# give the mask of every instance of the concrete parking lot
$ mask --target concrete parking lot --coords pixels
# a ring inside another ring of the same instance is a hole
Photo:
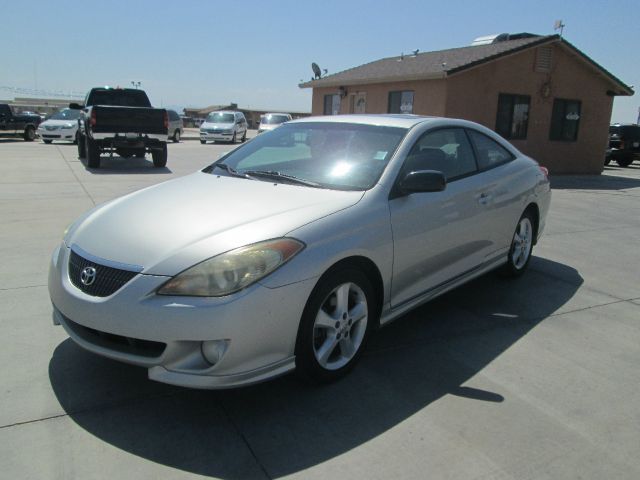
[[[103,159],[103,169],[90,171],[77,158],[75,145],[0,140],[0,412],[0,478],[84,479],[99,478],[173,479],[206,476],[228,479],[294,478],[405,479],[640,479],[640,285],[640,167],[637,162],[629,168],[607,167],[602,176],[553,177],[553,200],[546,230],[526,275],[512,282],[491,273],[413,312],[374,335],[358,368],[341,382],[321,387],[308,386],[289,376],[262,385],[231,391],[193,391],[150,382],[144,369],[116,363],[85,352],[68,339],[61,327],[53,327],[46,283],[49,256],[69,223],[87,208],[134,190],[192,172],[214,161],[233,146],[186,141],[170,145],[167,169],[153,169],[150,160]]]

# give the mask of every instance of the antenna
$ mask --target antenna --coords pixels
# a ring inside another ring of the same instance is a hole
[[[322,75],[321,70],[317,63],[313,62],[311,66],[315,77],[315,79],[320,79]]]
[[[419,52],[419,49],[415,49],[417,50],[413,50],[412,54],[414,54],[411,56],[416,57]]]
[[[556,20],[554,24],[554,29],[555,31],[560,30],[560,36],[561,38],[563,34],[563,30],[565,26],[561,19],[560,20]]]

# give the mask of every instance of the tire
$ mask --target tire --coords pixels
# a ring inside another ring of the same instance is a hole
[[[73,144],[78,144],[80,135],[79,132],[76,132],[76,134],[74,138]]]
[[[23,136],[24,140],[28,142],[29,142],[33,141],[36,137],[35,128],[32,126],[27,126],[24,131]]]
[[[233,136],[230,143],[232,144],[236,144],[237,139],[236,136],[236,132],[234,132]]]
[[[501,273],[509,277],[517,277],[523,274],[528,266],[532,254],[534,238],[534,229],[535,221],[531,212],[527,209],[523,214],[518,222],[513,236],[506,263],[503,268]]]
[[[202,144],[206,144],[206,141],[204,140],[200,140],[201,145]]]
[[[611,158],[609,157],[605,157],[604,165],[609,165],[611,162]]]
[[[180,130],[176,130],[174,133],[173,138],[174,139],[172,139],[174,143],[178,143],[180,142],[180,138],[181,134],[180,135]]]
[[[96,169],[100,168],[100,161],[101,163],[100,154],[100,150],[97,144],[92,138],[86,137],[85,139],[87,164],[89,168],[93,168]]]
[[[373,289],[371,283],[361,271],[353,268],[344,268],[327,274],[321,278],[309,297],[302,316],[296,341],[295,356],[297,373],[304,377],[320,384],[336,380],[350,371],[358,361],[365,347],[372,325],[376,322]]]
[[[624,156],[626,157],[617,158],[616,161],[620,167],[628,167],[633,161],[633,156]]]
[[[85,137],[79,133],[77,146],[78,150],[78,157],[82,159],[86,157],[86,152]]]
[[[52,142],[52,140],[44,140],[42,141],[46,144],[51,144]]]
[[[158,150],[153,150],[152,155],[153,163],[155,168],[161,168],[166,166],[167,160],[167,147],[166,143],[164,143],[162,149]]]
[[[247,133],[246,130],[245,130],[242,137],[241,138],[241,143],[244,143],[246,141],[246,137]]]

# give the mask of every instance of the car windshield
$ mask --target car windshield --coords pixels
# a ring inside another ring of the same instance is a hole
[[[51,120],[77,120],[80,115],[80,110],[65,109],[51,115],[48,119]]]
[[[248,143],[230,153],[204,171],[224,175],[242,176],[256,180],[277,181],[310,185],[333,189],[348,190],[367,190],[376,183],[407,130],[403,128],[331,122],[307,122],[303,123],[287,123],[270,132],[260,135]],[[216,164],[223,164],[224,167],[216,168]]]
[[[286,115],[265,115],[261,117],[261,123],[264,124],[280,124],[290,120],[288,116]]]
[[[234,123],[234,113],[223,113],[215,112],[209,114],[206,121],[210,123]]]

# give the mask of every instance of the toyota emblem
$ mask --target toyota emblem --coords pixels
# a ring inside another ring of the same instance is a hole
[[[81,271],[80,278],[81,283],[86,286],[91,286],[95,282],[96,276],[96,270],[94,267],[88,266]]]

